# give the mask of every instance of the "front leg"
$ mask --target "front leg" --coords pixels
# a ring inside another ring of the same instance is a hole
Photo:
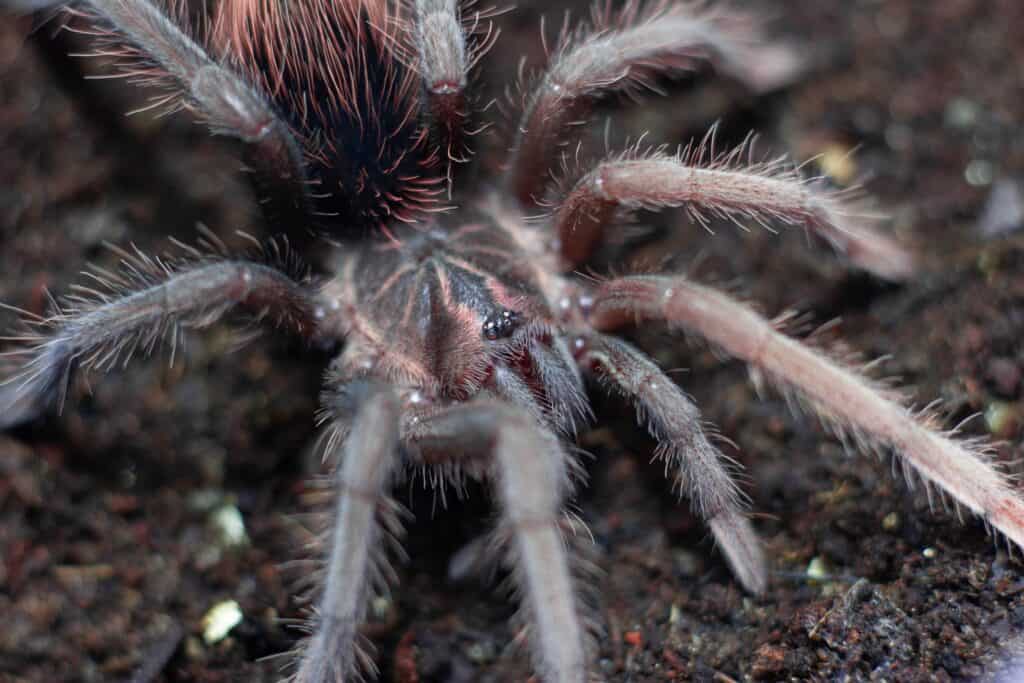
[[[625,395],[647,420],[650,431],[659,442],[658,455],[666,460],[666,468],[675,467],[679,493],[689,495],[694,511],[706,520],[735,574],[746,589],[754,593],[763,593],[766,583],[764,560],[756,535],[743,510],[743,497],[723,463],[727,459],[709,441],[702,427],[699,410],[676,384],[649,359],[632,346],[613,337],[595,334],[581,337],[577,354],[582,370],[594,373],[609,387]]]
[[[313,624],[313,634],[303,648],[295,683],[332,683],[352,679],[361,669],[373,671],[372,659],[359,650],[358,629],[364,618],[370,594],[384,578],[386,567],[383,549],[383,535],[398,528],[396,519],[380,513],[394,510],[387,499],[399,463],[398,450],[400,403],[393,390],[366,384],[350,384],[329,409],[336,420],[346,422],[344,414],[357,402],[360,406],[349,431],[339,424],[329,440],[325,457],[336,463],[335,477],[336,503],[323,590]]]
[[[529,624],[535,671],[544,683],[585,683],[592,672],[588,658],[589,640],[580,615],[579,597],[573,581],[562,523],[562,509],[570,484],[571,461],[552,432],[542,427],[531,413],[494,400],[477,400],[471,403],[456,405],[420,419],[406,420],[403,439],[413,461],[431,465],[461,467],[491,477],[502,508],[503,526],[509,535],[509,563],[521,595],[523,611]]]
[[[138,349],[149,355],[160,340],[168,340],[173,352],[183,329],[207,327],[233,308],[241,308],[258,319],[267,318],[302,337],[311,338],[317,325],[313,291],[304,283],[268,265],[242,260],[200,260],[177,265],[140,254],[122,252],[122,271],[117,274],[99,270],[89,273],[96,287],[79,289],[79,294],[67,297],[49,317],[28,319],[29,333],[7,340],[20,342],[21,346],[2,355],[20,368],[0,383],[0,430],[33,418],[50,404],[62,408],[72,372],[78,368],[107,370],[127,361]]]

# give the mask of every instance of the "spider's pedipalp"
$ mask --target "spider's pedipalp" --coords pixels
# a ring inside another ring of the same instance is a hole
[[[659,441],[658,455],[666,459],[666,468],[674,468],[680,495],[688,496],[695,512],[706,520],[735,574],[747,590],[761,594],[766,586],[764,559],[755,533],[744,513],[743,497],[723,463],[724,457],[708,439],[702,427],[699,410],[669,377],[634,347],[618,339],[602,335],[582,337],[584,351],[578,360],[584,369],[594,373],[612,390],[623,394],[635,405],[647,422],[652,435]]]
[[[450,460],[467,461],[492,476],[508,530],[510,565],[521,595],[523,610],[530,632],[536,672],[545,683],[584,683],[588,680],[590,640],[584,624],[563,536],[562,509],[570,484],[570,456],[564,452],[555,435],[539,425],[530,413],[497,401],[480,399],[453,407],[407,425],[403,438],[413,450],[412,456],[438,465]]]
[[[655,87],[655,78],[696,70],[703,62],[712,61],[742,78],[753,73],[756,62],[755,39],[739,15],[699,8],[690,3],[642,2],[630,0],[621,12],[609,17],[608,4],[595,5],[595,26],[589,33],[563,31],[563,38],[547,71],[528,99],[518,129],[515,153],[509,172],[510,189],[524,207],[532,207],[543,200],[545,187],[556,164],[557,150],[570,126],[583,120],[596,99],[614,92],[629,92]]]
[[[951,439],[862,376],[812,348],[779,332],[769,320],[727,295],[680,277],[635,276],[612,280],[601,285],[595,297],[593,320],[596,327],[607,329],[637,318],[659,319],[704,338],[733,357],[740,359],[783,388],[793,390],[822,418],[856,434],[859,439],[889,449],[912,466],[919,476],[977,515],[1019,547],[1024,547],[1024,500],[1004,474],[986,460],[975,442]]]
[[[173,351],[184,329],[207,327],[233,308],[240,307],[259,319],[265,317],[305,338],[311,337],[317,327],[313,295],[301,283],[271,266],[245,261],[203,261],[179,264],[124,251],[120,274],[97,270],[89,274],[95,285],[65,299],[54,313],[44,319],[28,321],[32,335],[21,339],[21,347],[6,354],[20,363],[22,369],[0,383],[0,429],[30,419],[53,402],[62,407],[72,372],[77,368],[107,370],[127,361],[139,348],[148,355],[163,338],[170,342]]]
[[[245,143],[245,161],[255,172],[254,179],[259,192],[270,199],[265,210],[272,214],[306,210],[307,197],[305,171],[301,151],[285,122],[279,119],[263,96],[239,75],[213,59],[188,33],[185,27],[177,23],[155,4],[147,0],[88,0],[81,11],[95,19],[96,29],[79,29],[98,36],[107,47],[98,51],[101,56],[117,58],[119,71],[130,80],[160,88],[170,93],[155,100],[155,105],[174,110],[184,107],[194,111],[213,133],[236,138]]]
[[[337,434],[328,439],[326,457],[336,464],[335,484],[336,510],[330,534],[329,557],[326,565],[323,592],[318,603],[312,636],[302,649],[301,662],[294,679],[295,683],[333,683],[348,679],[372,659],[360,655],[358,629],[363,620],[375,582],[375,558],[379,555],[387,525],[381,522],[382,509],[385,515],[389,509],[387,497],[399,464],[399,433],[400,403],[392,390],[367,385],[360,387],[359,409],[344,438]]]
[[[654,209],[683,206],[694,220],[704,225],[709,217],[719,217],[738,222],[749,220],[764,224],[771,222],[804,227],[828,240],[858,266],[886,279],[904,280],[915,272],[914,256],[900,244],[870,227],[871,218],[844,202],[842,196],[818,190],[781,161],[744,166],[737,163],[748,147],[742,145],[727,155],[702,162],[707,144],[706,140],[694,152],[673,156],[656,152],[650,155],[607,160],[581,178],[556,207],[553,227],[559,236],[564,258],[572,265],[584,261],[599,242],[619,209]]]

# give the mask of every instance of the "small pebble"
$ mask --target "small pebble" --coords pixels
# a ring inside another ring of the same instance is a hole
[[[985,238],[996,238],[1024,228],[1024,183],[1004,178],[994,183],[982,213],[978,221],[978,229]]]
[[[226,600],[215,605],[202,617],[203,635],[203,640],[208,645],[216,644],[225,638],[243,619],[243,615],[237,602],[233,600]]]
[[[882,521],[882,526],[885,531],[893,531],[899,528],[900,524],[900,518],[897,512],[892,512],[887,514]]]
[[[216,533],[221,544],[225,548],[236,548],[248,545],[249,541],[242,514],[234,504],[226,504],[216,508],[210,515],[210,524]]]
[[[1021,409],[1019,404],[995,401],[984,410],[984,418],[989,431],[994,437],[1002,439],[1011,437],[1018,429],[1022,421]]]
[[[965,169],[964,176],[967,183],[973,186],[986,186],[992,183],[994,175],[994,168],[992,163],[986,160],[977,159],[970,162]]]
[[[808,565],[806,571],[807,577],[812,580],[821,580],[827,578],[831,573],[826,561],[824,558],[819,556],[812,559]]]
[[[389,598],[382,596],[376,596],[371,603],[371,609],[374,619],[378,621],[383,621],[387,616],[393,604]]]
[[[469,660],[479,664],[484,664],[489,662],[494,659],[495,653],[492,647],[486,643],[477,642],[470,645],[466,650],[466,655]]]
[[[857,174],[857,166],[850,149],[838,143],[831,143],[821,152],[818,163],[824,173],[839,185],[846,185],[853,181]]]
[[[951,100],[947,105],[944,117],[946,126],[953,128],[969,129],[975,126],[979,117],[980,111],[978,104],[966,98],[959,97]]]

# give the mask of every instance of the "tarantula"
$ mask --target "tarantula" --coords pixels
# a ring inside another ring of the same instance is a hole
[[[612,333],[641,320],[656,320],[708,342],[807,405],[864,449],[890,449],[923,479],[1017,545],[1024,545],[1024,502],[976,443],[954,439],[858,371],[795,339],[743,302],[678,275],[638,275],[600,279],[576,277],[611,230],[632,210],[683,207],[698,223],[713,217],[802,227],[825,237],[858,266],[890,280],[912,276],[915,262],[904,248],[874,230],[844,197],[815,187],[783,162],[746,163],[743,150],[717,157],[702,144],[674,155],[659,150],[612,155],[562,184],[551,181],[575,128],[601,96],[635,92],[708,62],[757,88],[772,67],[747,17],[679,2],[628,2],[616,12],[600,2],[587,29],[564,30],[546,71],[529,90],[504,174],[470,186],[459,166],[467,161],[475,119],[482,115],[467,87],[469,73],[497,34],[485,29],[488,14],[450,0],[414,0],[406,6],[382,0],[221,0],[203,30],[189,29],[183,5],[161,6],[147,0],[92,0],[73,9],[127,77],[165,89],[154,106],[189,109],[216,133],[241,140],[270,224],[290,233],[312,228],[330,247],[312,281],[271,263],[193,249],[177,261],[124,252],[122,273],[94,272],[98,285],[62,301],[51,316],[27,320],[34,328],[9,355],[19,366],[0,391],[0,427],[11,427],[64,400],[73,371],[107,368],[239,309],[308,340],[344,342],[326,377],[322,419],[331,426],[323,457],[332,465],[335,508],[323,581],[309,638],[298,654],[296,681],[342,681],[374,670],[358,643],[369,596],[391,577],[381,549],[400,528],[389,493],[403,471],[425,470],[458,484],[466,475],[490,481],[502,512],[495,540],[516,582],[536,672],[544,681],[579,682],[594,677],[593,645],[567,536],[579,523],[565,512],[580,476],[572,438],[591,415],[583,380],[590,375],[636,405],[679,489],[707,524],[740,584],[755,594],[766,588],[765,562],[727,462],[709,437],[694,402],[643,353]]]

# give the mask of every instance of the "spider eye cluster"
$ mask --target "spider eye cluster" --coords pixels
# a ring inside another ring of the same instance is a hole
[[[485,338],[489,340],[496,340],[509,337],[519,325],[521,321],[520,313],[506,309],[503,309],[488,316],[484,322],[482,328],[482,333]]]

